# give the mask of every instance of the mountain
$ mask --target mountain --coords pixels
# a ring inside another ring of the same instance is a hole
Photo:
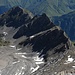
[[[59,16],[65,14],[74,10],[75,10],[75,0],[64,0],[66,1],[62,0],[61,1],[59,0],[31,0],[33,1],[29,0],[0,0],[0,8],[1,10],[4,6],[5,8],[3,10],[4,12],[8,9],[14,6],[22,6],[20,7],[25,8],[31,11],[33,14],[38,15],[44,13],[48,14],[46,15],[50,17],[51,16]]]
[[[18,7],[13,7],[15,8],[12,8],[7,12],[1,15],[0,18],[0,24],[2,27],[5,23],[6,21],[6,26],[8,27],[12,26],[16,28],[17,27],[18,27],[23,24],[29,22],[27,21],[31,21],[29,20],[33,17],[30,12],[28,14],[27,12],[29,11],[23,10],[22,9]],[[25,13],[24,14],[24,12],[25,12]],[[26,19],[25,20],[25,18],[26,18]],[[18,22],[19,22],[19,23],[18,24]],[[15,24],[14,25],[14,23],[15,23]]]
[[[71,12],[67,14],[63,15],[59,17],[54,17],[53,20],[54,24],[59,25],[67,34],[70,38],[70,39],[74,41],[75,39],[75,11],[74,11],[72,12]]]
[[[70,72],[72,68],[74,70],[73,68],[75,60],[74,56],[75,54],[75,49],[72,43],[64,31],[58,26],[52,23],[45,13],[44,13],[41,15],[35,15],[35,16],[30,12],[25,9],[22,8],[17,6],[12,8],[3,14],[0,15],[0,33],[2,36],[0,37],[4,40],[1,43],[7,42],[8,40],[8,44],[2,44],[2,46],[0,48],[1,52],[0,56],[1,58],[0,62],[4,62],[5,65],[2,65],[1,69],[4,69],[1,72],[2,75],[13,75],[13,73],[19,75],[17,74],[33,75],[37,75],[35,74],[42,75],[51,75],[53,74],[58,75],[62,74],[63,71],[70,70],[69,72]],[[55,74],[56,73],[58,74]]]

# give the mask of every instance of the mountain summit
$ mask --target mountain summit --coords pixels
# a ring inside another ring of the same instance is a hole
[[[10,42],[7,46],[1,47],[1,50],[3,50],[7,53],[5,53],[5,57],[1,58],[1,62],[2,61],[8,60],[9,64],[4,68],[4,66],[3,65],[4,70],[2,70],[2,75],[12,74],[14,71],[14,75],[18,73],[18,74],[23,73],[26,75],[37,75],[35,74],[44,75],[49,75],[55,74],[56,71],[58,73],[65,70],[72,69],[73,64],[74,66],[74,62],[73,60],[75,60],[74,58],[75,50],[74,52],[74,47],[71,42],[69,38],[67,37],[65,33],[60,27],[53,24],[44,12],[42,15],[36,16],[38,15],[33,16],[29,16],[31,15],[30,12],[27,11],[19,7],[13,7],[7,12],[1,15],[0,16],[0,34],[4,36],[2,36],[0,37],[4,40],[2,41],[8,41]],[[69,58],[67,59],[71,58],[72,60],[72,63],[71,60],[68,66],[68,62],[68,61],[70,61],[66,59]],[[9,57],[11,60],[11,61],[8,59]],[[12,62],[13,64],[10,63]],[[65,64],[66,62],[67,64]],[[11,68],[11,72],[10,70]]]
[[[14,7],[12,8],[7,12],[5,13],[0,16],[0,25],[4,25],[5,21],[6,22],[6,26],[11,27],[9,26],[17,27],[21,26],[23,24],[29,22],[27,21],[31,21],[30,20],[33,16],[31,13],[25,10],[24,10],[21,8],[17,6],[18,7]]]

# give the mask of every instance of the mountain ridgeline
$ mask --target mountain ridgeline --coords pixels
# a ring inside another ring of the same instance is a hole
[[[26,68],[21,70],[23,70],[23,73],[25,69],[25,75],[50,75],[54,74],[57,75],[61,75],[59,74],[66,71],[64,70],[68,70],[72,69],[75,70],[71,67],[75,64],[75,49],[72,43],[66,34],[60,27],[55,25],[55,24],[51,22],[47,15],[44,12],[43,14],[38,16],[39,15],[34,15],[29,11],[20,7],[17,6],[12,8],[6,12],[0,15],[0,29],[1,41],[0,43],[2,47],[1,46],[1,50],[3,47],[3,50],[8,51],[8,49],[8,47],[10,52],[12,52],[12,50],[15,54],[16,50],[18,52],[17,55],[12,53],[10,54],[7,52],[16,62],[16,59],[18,63],[14,64],[12,65],[16,66],[13,68],[13,66],[11,72],[12,74],[14,69],[17,65],[20,69],[21,64],[22,63],[18,62],[17,57],[20,59],[20,61],[24,63]],[[7,71],[7,74],[10,74],[10,70],[10,66],[8,66],[9,70],[6,68],[5,72],[3,71],[3,75],[5,75],[4,73],[6,73],[7,69],[9,72],[9,73]],[[36,59],[36,66],[35,67],[35,62],[34,64],[33,59]],[[33,70],[31,69],[30,71],[30,67],[32,68],[32,66],[34,67]],[[22,71],[19,70],[20,71],[18,74],[20,74]],[[16,73],[14,74],[17,74],[17,70],[15,71]],[[74,61],[72,61],[68,60],[70,59]],[[23,58],[24,61],[21,60]],[[24,55],[23,56],[23,57],[20,56]],[[37,57],[36,55],[38,55],[38,57]],[[57,74],[54,73],[58,72],[57,73]],[[5,57],[7,58],[6,55]],[[22,66],[23,68],[23,63]],[[38,66],[39,63],[39,68]],[[33,74],[31,71],[32,70]],[[36,58],[34,57],[36,56]],[[13,63],[15,63],[14,61]],[[65,75],[64,73],[63,75]],[[14,55],[16,56],[13,56]],[[25,61],[26,60],[28,61]],[[43,62],[40,62],[41,61]]]
[[[11,38],[16,40],[15,43],[14,42],[13,40],[13,43],[18,45],[22,46],[24,51],[39,52],[41,57],[43,54],[46,61],[47,59],[47,57],[51,56],[53,54],[57,54],[58,52],[58,56],[61,52],[63,53],[67,51],[72,47],[71,41],[69,39],[66,35],[64,31],[59,27],[53,24],[50,20],[46,15],[45,13],[39,16],[36,15],[36,16],[31,15],[31,12],[26,11],[19,7],[14,7],[12,8],[7,12],[1,15],[0,16],[0,29],[1,29],[0,31],[3,32],[3,31],[8,33],[7,37],[6,35],[7,40],[9,40],[10,42]],[[25,36],[25,39],[22,40],[21,38],[23,38],[21,37]],[[19,43],[18,41],[19,39]]]
[[[53,23],[60,26],[67,34],[73,42],[74,40],[75,42],[75,11],[74,11],[72,12],[71,12],[67,14],[63,15],[59,17],[53,17]]]

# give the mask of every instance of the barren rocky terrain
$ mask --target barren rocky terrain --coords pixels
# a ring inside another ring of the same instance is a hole
[[[0,75],[74,75],[75,69],[75,48],[71,41],[66,34],[60,27],[53,24],[50,20],[45,13],[39,16],[35,15],[34,17],[31,12],[25,10],[17,6],[12,8],[7,12],[1,15],[0,16],[0,34],[3,36],[0,36],[1,40],[0,53]]]

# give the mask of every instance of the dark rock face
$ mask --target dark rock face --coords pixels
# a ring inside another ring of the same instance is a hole
[[[60,26],[67,34],[70,38],[71,40],[75,40],[75,11],[71,12],[67,14],[63,15],[59,17],[54,17],[53,20],[54,24],[59,25],[60,25]]]
[[[12,8],[7,12],[5,13],[0,16],[0,26],[3,26],[6,21],[6,26],[8,27],[12,27],[11,26],[16,28],[24,24],[25,23],[29,22],[31,18],[28,14],[29,13],[24,13],[22,9],[21,8],[17,6],[18,7],[14,7]]]
[[[24,35],[28,36],[28,37],[32,35],[36,34],[42,31],[49,29],[54,26],[52,23],[53,22],[50,22],[49,18],[45,15],[47,14],[42,14],[44,15],[38,16],[40,17],[36,16],[30,20],[32,21],[30,22],[29,23],[22,26],[19,30],[14,36],[15,39],[20,37]],[[20,34],[20,32],[21,32],[21,33]]]
[[[50,30],[46,30],[44,31],[29,37],[28,39],[18,44],[21,45],[25,46],[30,45],[32,47],[32,51],[34,52],[38,52],[41,53],[40,56],[43,55],[44,55],[45,60],[47,56],[58,53],[60,54],[62,52],[63,54],[66,50],[71,49],[69,48],[73,45],[69,42],[71,41],[67,38],[69,37],[66,37],[65,32],[64,34],[64,30],[63,32],[59,27],[55,27],[55,26],[49,29]],[[31,38],[32,37],[34,38]]]
[[[71,45],[72,46],[71,42],[67,36],[66,35],[64,31],[59,28],[59,27],[54,25],[49,19],[46,15],[47,14],[43,14],[39,16],[34,16],[32,19],[29,14],[30,13],[25,12],[25,13],[22,11],[24,10],[19,7],[15,7],[9,10],[9,11],[4,14],[0,16],[0,26],[3,26],[4,24],[5,22],[5,24],[8,28],[11,27],[15,27],[15,29],[19,28],[19,30],[15,33],[13,37],[14,39],[18,39],[23,36],[26,36],[26,39],[19,43],[19,45],[23,45],[23,47],[27,47],[25,46],[30,45],[28,46],[33,48],[31,50],[29,47],[29,50],[36,52],[40,52],[40,56],[44,55],[45,60],[49,55],[52,55],[58,53],[60,54],[61,52],[63,53],[69,49],[70,49]]]

